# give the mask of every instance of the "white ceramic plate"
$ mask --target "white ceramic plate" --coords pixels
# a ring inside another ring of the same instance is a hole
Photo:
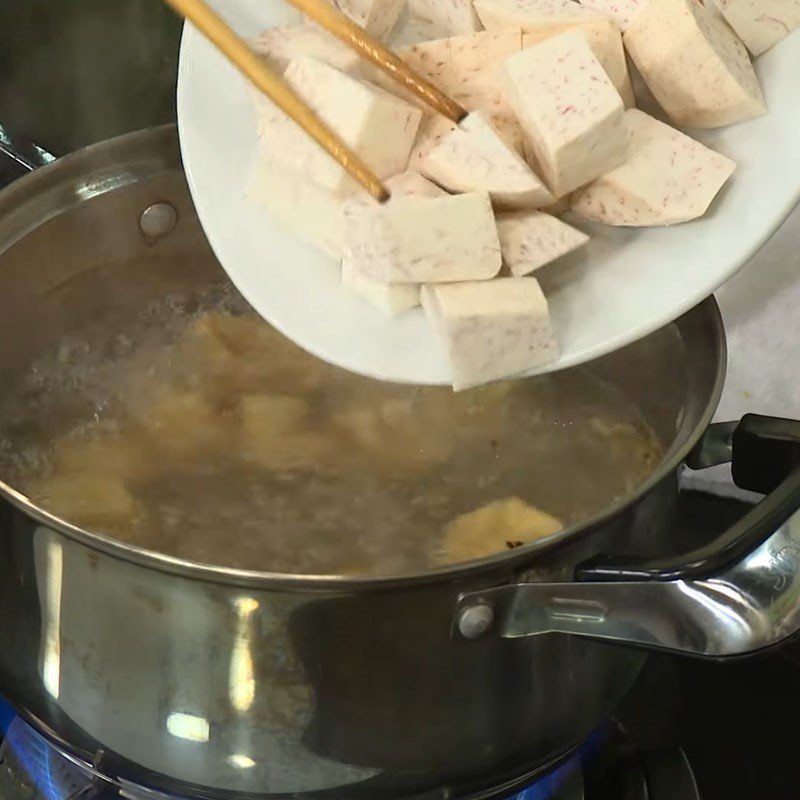
[[[800,198],[800,35],[795,33],[758,60],[757,65],[770,111],[766,117],[718,131],[693,132],[698,139],[734,159],[739,167],[704,219],[670,228],[635,230],[586,225],[593,238],[583,251],[537,272],[549,301],[562,356],[542,372],[573,366],[615,350],[659,328],[701,301],[736,272],[774,232]],[[264,210],[244,195],[257,150],[256,122],[249,85],[195,29],[187,25],[183,35],[178,85],[178,119],[183,158],[191,191],[202,225],[215,253],[236,286],[258,312],[291,339],[316,356],[350,370],[377,378],[411,383],[450,384],[450,372],[442,350],[420,308],[391,320],[340,285],[338,265],[271,219]],[[241,35],[252,36],[267,27],[299,21],[297,13],[282,0],[211,0]]]

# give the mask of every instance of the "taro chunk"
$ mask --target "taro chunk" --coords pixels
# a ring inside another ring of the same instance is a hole
[[[271,215],[297,235],[313,244],[329,256],[338,260],[341,256],[342,240],[341,199],[306,176],[279,163],[268,142],[262,143],[256,166],[247,189],[247,196],[256,202],[262,204]]]
[[[800,26],[800,0],[716,0],[718,8],[724,17],[754,56],[759,56]]]
[[[470,35],[450,38],[450,64],[445,87],[447,93],[469,110],[485,109],[494,112],[509,111],[503,95],[503,64],[508,57],[520,51],[522,44],[521,30],[484,31]]]
[[[415,171],[420,170],[429,153],[439,144],[446,135],[456,128],[456,123],[444,116],[435,112],[430,112],[422,118],[409,160],[408,169]]]
[[[593,52],[621,97],[625,107],[633,107],[635,102],[621,35],[619,29],[613,21],[606,19],[593,19],[586,21],[573,21],[559,30],[548,25],[537,28],[531,27],[522,35],[522,45],[524,49],[566,31],[573,30],[578,31],[585,36]]]
[[[477,112],[470,114],[429,153],[423,164],[423,172],[451,192],[487,191],[496,206],[507,208],[536,208],[554,202],[551,194],[521,157],[511,149],[488,121],[485,114]]]
[[[628,108],[635,104],[618,25],[606,15],[580,5],[570,0],[477,0],[476,7],[488,30],[499,33],[509,25],[522,30],[522,49],[569,30],[581,30],[587,38],[592,49]]]
[[[398,48],[395,53],[417,74],[447,94],[447,82],[450,66],[450,38],[443,38],[419,43]],[[417,107],[425,113],[431,112],[429,106],[414,94],[401,86],[398,82],[376,67],[369,65],[365,67],[366,75],[373,84]]]
[[[346,73],[355,74],[360,71],[362,62],[358,54],[351,48],[324,30],[315,25],[305,25],[284,26],[267,29],[251,42],[254,51],[259,55],[275,70],[283,73],[291,61],[305,56],[314,58]]]
[[[573,31],[551,38],[508,59],[506,63],[507,97],[520,122],[533,157],[541,170],[540,174],[554,195],[559,198],[625,162],[628,135],[625,128],[623,102],[583,35]]]
[[[292,62],[284,74],[285,79],[319,117],[351,147],[381,179],[405,170],[421,116],[420,110],[381,90],[311,58],[301,58]],[[321,186],[339,196],[351,194],[359,190],[358,185],[331,156],[290,119],[270,106],[262,128],[263,143],[272,150],[284,165],[306,175]]]
[[[376,280],[362,274],[350,258],[346,254],[342,261],[342,284],[350,288],[364,300],[390,316],[395,316],[420,304],[420,290],[418,284],[394,284]],[[391,193],[390,203],[402,197],[437,197],[445,194],[441,189],[418,173],[409,171],[393,177],[385,183]]]
[[[631,109],[626,114],[626,123],[631,133],[628,161],[576,193],[572,199],[573,209],[577,215],[585,219],[621,226],[654,226],[674,224],[694,219],[703,215],[711,202],[735,169],[733,161],[709,149],[682,133],[636,109]]]
[[[380,310],[389,316],[393,317],[420,304],[420,289],[418,284],[392,284],[374,280],[361,274],[353,265],[352,261],[348,259],[342,259],[342,284],[348,287],[369,304]]]
[[[459,283],[423,287],[422,302],[427,315],[445,348],[452,371],[453,387],[456,391],[521,374],[553,361],[558,356],[558,348],[550,322],[547,302],[537,281],[533,278],[510,277],[484,282]]]
[[[472,0],[407,0],[407,7],[419,30],[429,39],[437,39],[481,30],[482,26],[474,8]]]
[[[484,108],[493,112],[507,110],[502,91],[503,64],[506,58],[521,49],[521,34],[518,29],[493,32],[481,32],[425,42],[397,49],[397,54],[413,69],[440,89],[470,110]],[[428,111],[428,107],[401,87],[384,73],[373,70],[369,76],[377,85]]]
[[[606,15],[616,23],[620,30],[624,32],[631,22],[648,0],[580,0],[581,4],[590,10]]]
[[[498,216],[497,224],[504,264],[514,276],[523,276],[585,245],[589,239],[587,235],[551,215],[538,211],[503,214]]]
[[[344,210],[344,227],[345,233],[344,256],[360,274],[377,281],[392,283],[431,283],[490,279],[498,273],[501,265],[500,247],[489,195],[483,191],[453,196],[428,197],[401,197],[381,205],[354,199],[346,204]]]
[[[760,116],[767,111],[759,83],[744,44],[721,18],[694,0],[651,0],[632,21],[623,37],[626,49],[655,98],[675,124],[704,128],[715,128]]]
[[[386,38],[392,32],[405,5],[404,0],[334,0],[333,5],[368,33],[378,38]]]
[[[486,30],[496,30],[511,27],[521,28],[523,32],[532,29],[539,29],[545,26],[551,26],[556,33],[570,23],[593,20],[603,16],[583,7],[572,0],[476,0],[475,6]]]

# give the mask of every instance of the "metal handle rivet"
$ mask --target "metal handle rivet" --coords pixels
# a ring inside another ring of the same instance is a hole
[[[458,624],[458,629],[461,635],[467,639],[475,639],[487,633],[491,629],[494,622],[494,611],[492,607],[484,602],[480,602],[463,609],[459,615]]]
[[[164,202],[152,204],[142,212],[140,219],[140,230],[147,236],[153,238],[164,236],[172,231],[177,223],[178,215],[176,209],[170,203]]]

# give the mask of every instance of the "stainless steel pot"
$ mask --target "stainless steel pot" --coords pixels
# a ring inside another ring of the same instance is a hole
[[[657,472],[634,496],[556,541],[421,575],[375,580],[258,574],[193,564],[142,551],[71,526],[36,508],[9,485],[0,483],[0,634],[0,690],[66,750],[104,775],[158,789],[216,797],[237,792],[285,797],[408,798],[485,797],[490,787],[517,785],[577,746],[612,709],[636,678],[646,653],[603,638],[711,655],[745,652],[775,643],[799,625],[800,477],[790,472],[796,452],[790,423],[755,420],[737,427],[713,428],[698,448],[719,397],[724,371],[724,336],[715,303],[710,299],[672,325],[590,367],[634,398],[663,441],[672,442]],[[113,326],[165,294],[225,280],[199,228],[181,172],[174,131],[169,127],[126,136],[76,153],[17,182],[0,194],[0,387],[7,387],[43,348],[88,319]],[[672,517],[679,468],[693,447],[697,460],[720,461],[730,456],[732,440],[735,473],[745,486],[774,493],[743,524],[691,556],[681,555],[682,542]],[[618,558],[586,561],[597,552],[615,553]]]

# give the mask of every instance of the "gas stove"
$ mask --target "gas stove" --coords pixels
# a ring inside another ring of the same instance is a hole
[[[791,642],[771,652],[733,662],[722,663],[652,655],[638,682],[611,719],[605,723],[575,752],[527,785],[499,786],[460,798],[445,790],[409,800],[658,800],[788,800],[800,795],[800,760],[795,756],[800,738],[795,721],[800,715],[800,693],[792,690],[800,678],[800,642]],[[166,799],[146,788],[119,781],[104,771],[101,756],[92,765],[75,759],[13,712],[10,704],[0,699],[0,800],[71,800],[75,798],[143,800]],[[681,535],[692,535],[691,528],[702,526],[706,534],[728,526],[749,508],[743,502],[697,493],[683,494]]]
[[[621,723],[613,719],[593,735],[579,753],[559,764],[532,784],[519,791],[500,788],[473,797],[468,800],[591,800],[598,798],[613,798],[617,800],[697,800],[701,797],[687,755],[681,747],[670,747],[645,751],[639,749]],[[2,714],[5,720],[0,756],[0,799],[5,800],[76,800],[82,798],[97,800],[153,800],[154,792],[117,781],[69,757],[19,717],[6,704]],[[443,794],[440,799],[431,796],[429,800],[451,800]]]
[[[498,788],[468,800],[678,800],[790,800],[800,787],[800,763],[795,755],[800,737],[794,725],[800,706],[800,693],[785,690],[800,679],[800,647],[791,645],[781,651],[737,664],[714,664],[654,656],[616,718],[607,723],[590,738],[578,754],[561,763],[531,785],[520,789]],[[7,704],[0,704],[3,739],[0,749],[0,800],[73,800],[77,798],[153,800],[154,792],[118,782],[87,765],[74,762],[15,714]],[[445,794],[424,800],[460,800]]]

